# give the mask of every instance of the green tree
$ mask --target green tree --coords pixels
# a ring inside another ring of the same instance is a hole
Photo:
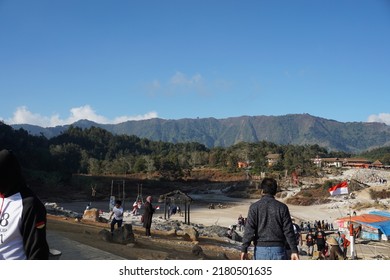
[[[134,172],[138,173],[142,172],[146,172],[147,170],[147,163],[144,157],[138,157],[135,162],[134,167]]]
[[[98,159],[93,158],[89,158],[88,171],[89,174],[94,175],[100,175],[104,172],[102,172],[101,163]]]
[[[54,145],[50,146],[50,152],[52,156],[54,161],[57,163],[57,167],[65,173],[69,174],[78,173],[80,169],[81,151],[79,146],[75,144],[71,143],[67,143],[60,145]]]

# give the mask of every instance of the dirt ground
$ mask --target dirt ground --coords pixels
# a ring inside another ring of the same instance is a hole
[[[153,238],[148,238],[144,236],[144,228],[133,225],[133,230],[135,237],[135,243],[130,245],[118,244],[110,242],[104,241],[99,232],[104,229],[109,230],[109,225],[105,223],[91,222],[87,222],[83,221],[77,222],[73,219],[56,216],[48,215],[48,219],[47,230],[55,233],[75,241],[85,244],[130,260],[144,259],[145,260],[166,260],[171,259],[186,260],[209,259],[213,260],[224,259],[239,259],[239,251],[231,246],[224,238],[210,238],[200,237],[198,242],[189,241],[175,235],[169,235],[165,232],[152,230]],[[203,253],[199,253],[199,249],[196,245],[201,247]]]

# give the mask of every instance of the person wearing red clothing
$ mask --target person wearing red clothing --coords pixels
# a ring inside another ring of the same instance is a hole
[[[341,236],[343,240],[342,246],[342,250],[344,258],[345,259],[346,257],[348,248],[350,244],[350,241],[346,238],[345,234],[342,234]]]

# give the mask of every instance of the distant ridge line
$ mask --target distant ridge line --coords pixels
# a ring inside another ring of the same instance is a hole
[[[101,124],[87,120],[79,120],[71,125],[85,129],[92,127],[98,127],[106,130],[116,135],[124,134],[152,140],[175,143],[188,142],[198,142],[209,148],[216,147],[228,147],[241,142],[251,142],[266,141],[281,145],[291,144],[296,145],[318,145],[327,149],[355,153],[371,149],[390,145],[390,126],[382,123],[368,122],[340,122],[306,114],[290,114],[279,116],[250,116],[230,117],[222,119],[211,118],[185,118],[176,120],[156,118],[145,120],[128,121],[117,124]],[[10,125],[15,129],[24,129],[32,135],[42,135],[48,138],[56,137],[68,129],[70,125],[43,128],[39,126],[26,124]]]

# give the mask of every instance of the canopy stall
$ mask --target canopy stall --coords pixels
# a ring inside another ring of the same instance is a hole
[[[349,225],[353,224],[354,228],[362,227],[358,237],[367,240],[389,240],[390,236],[390,213],[382,211],[372,211],[367,214],[357,215],[359,216],[345,217],[336,220],[340,232],[349,233]]]

